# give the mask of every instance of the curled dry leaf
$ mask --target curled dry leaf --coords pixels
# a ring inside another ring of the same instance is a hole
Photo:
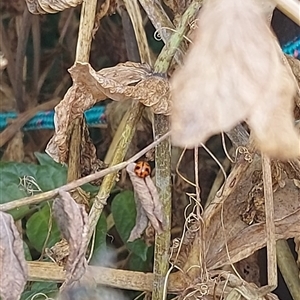
[[[260,159],[253,162],[244,175],[235,191],[220,203],[217,197],[205,211],[203,217],[205,224],[206,231],[205,235],[206,247],[206,263],[208,270],[212,270],[217,269],[229,263],[227,249],[225,245],[227,244],[231,263],[235,263],[249,256],[266,245],[265,222],[256,223],[249,226],[241,220],[241,216],[248,206],[247,200],[253,189],[253,185],[250,179],[257,170],[261,171]],[[286,177],[283,172],[280,181],[284,181],[285,185],[278,185],[274,193],[274,215],[276,230],[276,239],[285,239],[292,238],[299,234],[300,230],[300,204],[299,189],[294,185],[293,180]]]
[[[156,188],[150,176],[146,176],[144,179],[137,176],[134,171],[136,163],[132,163],[127,166],[126,171],[127,171],[132,182],[136,198],[140,203],[137,207],[137,222],[131,233],[129,240],[132,241],[136,238],[140,236],[145,228],[145,223],[144,214],[145,214],[156,231],[159,235],[163,230],[163,220],[162,205],[159,199],[158,193]]]
[[[19,299],[26,283],[27,279],[27,264],[25,259],[23,246],[23,242],[17,229],[14,223],[12,216],[4,212],[0,211],[0,268],[1,272],[0,289],[0,295],[2,300],[14,300]]]
[[[46,151],[54,160],[63,163],[67,163],[68,151],[68,132],[71,122],[82,115],[84,111],[91,107],[98,102],[105,99],[110,98],[116,101],[122,101],[130,99],[137,100],[153,109],[154,113],[170,114],[170,100],[169,85],[167,79],[153,74],[150,67],[146,64],[127,62],[110,68],[106,68],[97,72],[87,63],[76,63],[69,71],[73,80],[73,85],[68,91],[61,102],[55,107],[55,116],[54,120],[55,126],[55,134],[48,144]]]
[[[137,214],[136,217],[136,223],[130,234],[129,239],[128,237],[128,242],[132,242],[137,239],[140,238],[144,231],[147,227],[148,223],[148,218],[146,213],[140,202],[136,193],[135,191],[134,196],[136,207]]]
[[[296,92],[296,87],[294,79],[284,63],[277,42],[270,29],[266,15],[265,7],[255,0],[244,1],[234,0],[210,0],[205,2],[200,11],[197,23],[198,27],[195,32],[195,39],[186,57],[183,68],[176,71],[171,81],[172,99],[172,135],[173,143],[179,146],[195,147],[205,142],[212,135],[222,131],[227,131],[243,120],[248,122],[252,131],[257,146],[269,156],[286,159],[300,156],[300,138],[294,127],[293,110],[293,98]]]
[[[83,205],[80,205],[75,202],[68,192],[60,191],[59,194],[59,198],[55,199],[53,206],[53,213],[63,237],[66,239],[69,245],[69,255],[65,266],[66,274],[66,279],[62,289],[71,286],[73,282],[78,281],[82,277],[85,272],[87,263],[85,257],[85,252],[88,240],[88,216]]]
[[[75,7],[81,4],[83,0],[26,0],[27,6],[29,11],[33,14],[39,14],[56,13],[64,10],[68,8]]]

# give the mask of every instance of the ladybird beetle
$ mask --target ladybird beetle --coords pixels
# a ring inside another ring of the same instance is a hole
[[[135,166],[134,171],[137,176],[141,178],[144,178],[151,174],[151,168],[148,162],[142,161],[138,161]]]

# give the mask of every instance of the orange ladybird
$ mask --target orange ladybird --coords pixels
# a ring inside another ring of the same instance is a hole
[[[148,162],[142,161],[138,161],[135,166],[134,171],[137,176],[141,178],[144,178],[150,175],[151,171],[151,168]]]

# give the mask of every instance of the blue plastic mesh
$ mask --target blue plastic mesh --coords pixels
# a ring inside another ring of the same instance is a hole
[[[25,124],[23,129],[26,130],[52,129],[54,129],[54,110],[48,111],[39,112],[30,120]],[[87,121],[87,125],[91,127],[98,124],[105,124],[105,106],[97,106],[88,110],[84,113]],[[10,120],[17,118],[17,113],[13,112],[0,113],[0,130],[5,129],[9,123]]]

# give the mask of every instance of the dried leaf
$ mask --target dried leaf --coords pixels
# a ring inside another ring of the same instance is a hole
[[[270,29],[266,15],[270,12],[263,7],[255,0],[244,1],[234,0],[225,1],[217,0],[211,0],[205,2],[199,14],[194,42],[191,46],[183,67],[175,73],[171,81],[171,86],[173,102],[172,113],[172,136],[174,145],[193,147],[205,142],[212,135],[222,131],[227,131],[243,120],[249,122],[257,147],[272,157],[291,158],[300,155],[300,139],[294,127],[293,112],[293,99],[296,89],[294,80],[284,64],[281,55],[278,44]]]
[[[55,116],[54,120],[55,126],[55,134],[48,144],[46,151],[56,162],[67,163],[68,153],[68,142],[69,136],[68,131],[73,120],[81,116],[89,108],[98,102],[105,99],[110,98],[117,101],[122,101],[130,99],[137,100],[152,109],[154,113],[166,114],[170,114],[170,100],[169,85],[167,79],[153,74],[150,67],[146,64],[126,62],[111,68],[106,68],[97,72],[87,63],[76,63],[69,71],[73,80],[73,86],[69,89],[64,98],[55,108]],[[92,144],[87,144],[87,148],[94,148]],[[95,153],[94,149],[89,151]],[[92,159],[97,159],[94,155]],[[91,165],[95,164],[91,161]]]
[[[146,176],[144,179],[139,177],[135,174],[134,170],[136,163],[132,163],[127,166],[126,170],[128,173],[133,185],[133,187],[138,199],[150,222],[158,234],[162,233],[163,227],[163,222],[162,205],[159,199],[158,193],[156,188],[150,176]],[[135,225],[142,229],[143,224],[139,225]],[[138,233],[139,233],[139,229],[135,229]]]
[[[88,216],[83,205],[80,205],[75,202],[68,192],[60,191],[59,194],[59,198],[55,199],[53,206],[53,213],[63,236],[67,241],[69,245],[69,255],[65,266],[66,274],[66,279],[62,288],[69,286],[74,282],[79,280],[85,272],[87,263],[85,257],[85,252],[88,240]]]
[[[256,223],[249,226],[241,220],[241,215],[245,210],[247,206],[247,200],[253,188],[253,185],[250,179],[253,173],[261,169],[260,160],[255,160],[248,169],[236,190],[221,204],[213,203],[204,213],[204,219],[206,229],[206,265],[209,270],[217,269],[229,263],[229,254],[231,264],[237,262],[247,257],[266,245],[265,222]],[[286,239],[294,237],[300,232],[300,225],[299,221],[300,215],[300,203],[299,190],[294,184],[292,179],[283,177],[285,184],[283,187],[278,186],[274,194],[274,200],[276,235],[276,239]],[[228,254],[225,244],[228,246]]]
[[[17,229],[14,223],[12,216],[4,212],[0,211],[0,268],[1,272],[0,289],[0,295],[2,300],[14,300],[19,299],[26,283],[27,279],[27,265],[24,254],[23,246],[23,242]]]
[[[56,13],[64,10],[68,8],[75,7],[81,4],[83,0],[26,0],[27,6],[29,11],[33,14],[39,14]]]
[[[135,191],[134,196],[136,207],[137,214],[136,217],[136,223],[130,234],[129,239],[128,237],[128,242],[132,242],[137,239],[140,238],[144,231],[147,227],[148,223],[148,220],[147,215],[139,200],[137,195]]]

